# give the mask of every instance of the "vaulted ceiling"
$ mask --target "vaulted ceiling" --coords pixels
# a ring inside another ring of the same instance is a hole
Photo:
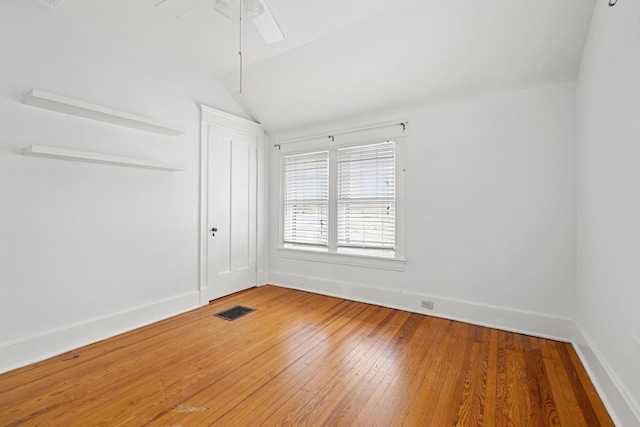
[[[575,79],[595,0],[268,0],[268,4],[285,35],[284,41],[269,45],[264,43],[253,26],[243,20],[242,44],[243,58],[243,90],[239,93],[239,22],[229,20],[212,9],[213,0],[61,0],[57,6],[211,75],[231,93],[247,113],[271,132],[409,107],[414,105],[442,102]]]

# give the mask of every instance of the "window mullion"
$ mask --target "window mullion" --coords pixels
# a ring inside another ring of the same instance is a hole
[[[337,252],[337,194],[338,185],[337,180],[337,150],[333,146],[329,151],[329,228],[329,247],[328,249],[331,254]]]

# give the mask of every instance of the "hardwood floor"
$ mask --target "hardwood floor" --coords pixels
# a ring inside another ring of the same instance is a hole
[[[251,426],[269,425],[376,426],[549,426],[612,426],[612,422],[571,345],[422,315],[266,285],[218,300],[205,307],[0,376],[0,425],[94,426],[182,425]],[[230,323],[212,315],[239,304],[255,308],[255,312]]]

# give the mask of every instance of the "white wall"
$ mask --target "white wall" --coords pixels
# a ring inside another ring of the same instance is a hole
[[[616,7],[608,7],[606,2],[597,2],[583,57],[578,83],[578,215],[577,324],[576,343],[592,375],[612,409],[618,414],[619,424],[625,426],[640,425],[640,7],[637,1],[618,1]]]
[[[0,372],[193,307],[197,304],[198,252],[199,103],[246,117],[243,111],[212,77],[205,76],[50,6],[39,0],[3,0],[0,4],[0,50],[3,64],[0,68]],[[169,122],[184,127],[188,132],[178,137],[167,137],[70,116],[21,104],[22,95],[33,87]],[[19,149],[32,143],[186,164],[185,172],[165,172],[22,156]]]
[[[581,68],[576,105],[574,83],[565,83],[498,95],[365,117],[271,135],[274,141],[401,119],[410,120],[406,166],[406,271],[400,272],[282,259],[277,256],[279,179],[277,149],[270,149],[269,279],[274,283],[419,311],[419,299],[435,300],[433,314],[569,340],[577,310],[576,346],[620,426],[640,424],[640,244],[640,129],[640,37],[638,3],[620,0],[614,9],[598,2]],[[0,204],[0,372],[197,306],[199,105],[203,103],[246,118],[246,114],[227,92],[211,79],[36,0],[3,0],[0,4]],[[174,123],[188,130],[183,136],[165,137],[56,113],[21,104],[21,97],[34,87]],[[31,143],[183,163],[187,171],[172,173],[21,156],[20,149]]]
[[[575,160],[575,84],[571,82],[388,114],[357,121],[338,123],[271,136],[271,142],[397,119],[409,119],[406,153],[406,271],[399,272],[280,258],[277,253],[279,184],[278,151],[273,147],[271,156],[270,229],[270,279],[273,283],[420,311],[420,299],[425,296],[435,301],[433,314],[568,340],[571,340],[575,305],[576,177]]]

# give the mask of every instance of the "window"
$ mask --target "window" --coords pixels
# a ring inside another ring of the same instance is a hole
[[[328,218],[329,196],[329,151],[318,152],[298,155],[286,156],[284,162],[284,243],[289,244],[320,246],[328,246]]]
[[[279,251],[280,256],[394,269],[404,269],[402,209],[402,147],[404,139],[404,125],[390,125],[380,129],[345,133],[328,138],[322,137],[282,144],[282,155],[281,244]]]
[[[337,193],[337,248],[356,248],[376,250],[385,250],[391,253],[395,250],[395,141],[387,141],[380,143],[337,149],[338,188]]]

